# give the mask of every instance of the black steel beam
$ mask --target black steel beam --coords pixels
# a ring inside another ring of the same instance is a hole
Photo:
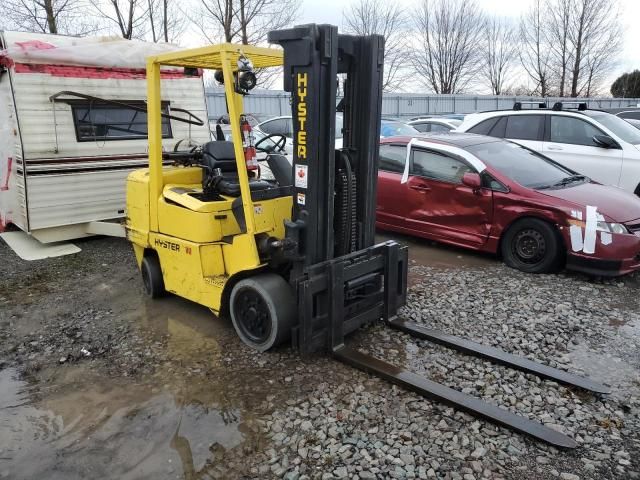
[[[565,384],[579,387],[583,389],[598,393],[610,393],[610,388],[600,384],[588,378],[576,375],[529,360],[523,357],[507,353],[494,347],[487,346],[425,327],[413,322],[399,318],[388,322],[389,326],[414,336],[431,341],[456,350],[475,356],[487,359],[493,362]]]
[[[333,352],[334,357],[345,363],[378,376],[424,396],[449,405],[455,408],[486,419],[492,422],[525,434],[560,448],[574,448],[578,445],[573,439],[557,431],[546,427],[540,423],[531,420],[485,402],[475,397],[457,391],[398,367],[348,347],[344,346]]]

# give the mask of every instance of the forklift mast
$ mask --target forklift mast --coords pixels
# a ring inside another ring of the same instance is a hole
[[[290,282],[297,294],[299,323],[292,336],[294,345],[303,353],[323,349],[331,351],[342,346],[345,335],[369,321],[394,318],[399,307],[404,305],[406,297],[407,248],[391,241],[374,246],[376,194],[384,49],[384,38],[378,35],[360,36],[340,35],[336,26],[312,24],[269,33],[269,42],[281,45],[284,51],[284,89],[292,93],[292,106],[294,149],[293,156],[294,181],[292,220],[286,224],[287,238],[295,245]],[[343,117],[343,147],[335,149],[338,77],[343,77],[344,97],[340,104]]]

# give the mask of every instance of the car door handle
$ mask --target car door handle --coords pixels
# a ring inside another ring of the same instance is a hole
[[[563,148],[559,146],[551,145],[552,146],[548,146],[548,150],[553,151],[562,151],[563,149]]]
[[[410,188],[422,192],[427,192],[431,190],[429,186],[423,185],[418,184],[416,185],[410,185]]]

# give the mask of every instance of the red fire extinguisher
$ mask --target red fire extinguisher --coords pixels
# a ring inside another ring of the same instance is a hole
[[[245,160],[247,170],[252,171],[258,170],[259,167],[257,157],[256,150],[254,144],[254,137],[251,126],[243,114],[240,118],[240,124],[242,135]]]

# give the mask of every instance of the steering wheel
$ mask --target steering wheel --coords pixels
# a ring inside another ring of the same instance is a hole
[[[279,152],[283,152],[286,145],[287,138],[285,135],[274,133],[275,134],[270,134],[264,137],[257,142],[256,141],[255,147],[257,151],[263,152],[268,154],[276,151]],[[272,146],[262,147],[259,146],[267,140],[273,140],[271,141],[275,143]],[[280,137],[277,141],[272,139],[275,137]]]

